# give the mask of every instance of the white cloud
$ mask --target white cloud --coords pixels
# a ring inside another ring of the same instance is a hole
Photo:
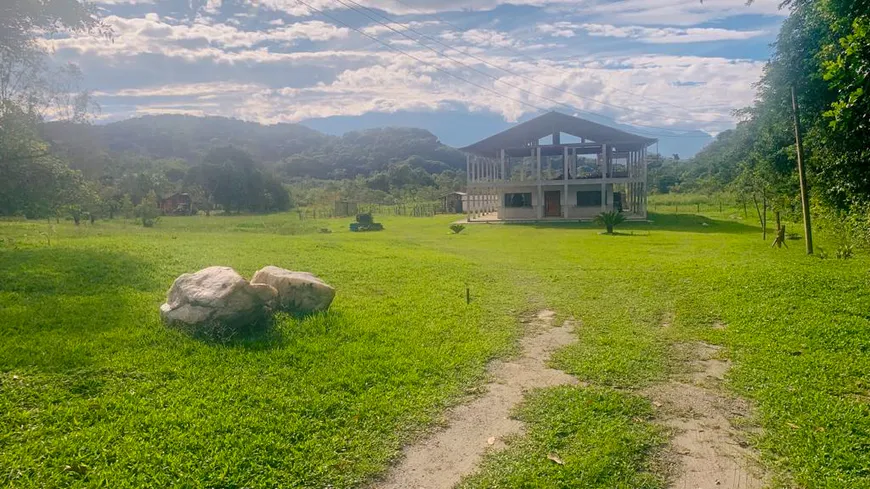
[[[215,96],[228,94],[249,92],[263,89],[262,85],[250,83],[212,82],[202,82],[204,83],[173,84],[151,87],[122,89],[114,91],[96,91],[93,96],[132,97],[136,98],[147,97],[175,97],[196,96],[201,99],[207,96]]]
[[[508,48],[513,47],[517,47],[519,42],[506,33],[489,29],[471,29],[460,32],[452,31],[445,32],[440,36],[445,40],[451,42],[460,42],[477,47]]]
[[[716,28],[692,28],[660,27],[656,28],[639,26],[619,26],[607,24],[576,24],[568,22],[559,22],[552,24],[538,24],[537,31],[555,37],[573,37],[577,31],[585,31],[589,36],[620,38],[638,40],[642,42],[657,44],[667,44],[743,40],[749,39],[767,34],[765,30],[748,30],[744,31]]]
[[[266,123],[295,122],[330,116],[354,116],[372,112],[394,112],[402,110],[437,110],[449,107],[465,107],[470,110],[495,112],[510,122],[536,110],[523,103],[566,112],[609,114],[620,123],[701,129],[713,133],[730,128],[731,111],[751,103],[753,93],[752,84],[761,73],[762,62],[686,56],[638,56],[601,59],[583,58],[566,61],[542,60],[536,62],[513,60],[512,68],[522,76],[503,76],[497,84],[483,77],[470,77],[478,85],[492,88],[496,93],[465,83],[396,53],[382,53],[376,63],[342,71],[331,80],[298,87],[271,88],[258,83],[221,82],[181,84],[123,90],[99,95],[145,100],[151,97],[190,99],[186,104],[135,104],[152,111],[199,110],[206,114],[230,116]],[[443,69],[450,68],[450,61],[419,52],[419,57]],[[688,108],[683,110],[654,100],[668,100]],[[504,64],[507,58],[489,57],[490,62]],[[565,103],[568,107],[548,101],[543,97]],[[317,66],[315,59],[307,59],[311,66]]]
[[[440,21],[434,20],[432,21],[414,21],[403,23],[391,23],[385,22],[382,24],[373,24],[361,29],[364,33],[372,36],[376,36],[389,33],[405,32],[412,37],[420,37],[414,31],[419,31],[425,28],[433,26],[440,25]]]
[[[94,4],[95,3],[103,5],[126,5],[149,4],[154,4],[156,0],[95,0]]]
[[[222,7],[222,0],[207,0],[206,4],[204,9],[205,13],[213,15],[219,13]]]
[[[755,0],[750,6],[741,0],[634,0],[403,0],[354,0],[359,4],[395,15],[414,15],[468,11],[488,11],[503,5],[515,5],[548,8],[561,13],[585,19],[596,18],[610,22],[650,25],[689,25],[742,14],[784,16],[784,12],[779,9],[780,0]],[[253,6],[268,10],[282,11],[295,16],[311,15],[315,12],[296,0],[245,0]],[[304,0],[307,4],[318,10],[339,10],[347,8],[330,0]]]
[[[192,23],[172,24],[161,21],[157,15],[148,13],[144,18],[124,18],[116,16],[108,16],[103,20],[115,32],[112,43],[86,34],[66,38],[46,40],[45,43],[54,49],[71,49],[108,55],[129,55],[143,53],[159,53],[187,57],[212,56],[223,51],[213,51],[208,48],[251,48],[259,44],[268,42],[290,44],[298,40],[325,41],[348,37],[350,30],[317,20],[295,23],[266,30],[246,31],[227,24],[216,24],[200,19]],[[186,43],[195,42],[202,44],[201,48],[190,48]]]
[[[714,133],[731,127],[731,111],[751,103],[762,62],[714,57],[643,54],[596,50],[594,43],[620,44],[587,38],[577,43],[576,35],[636,40],[647,44],[678,43],[750,39],[763,31],[744,31],[681,25],[686,19],[724,16],[743,10],[742,0],[660,0],[606,2],[602,0],[570,1],[518,0],[511,3],[548,5],[546,9],[560,9],[558,15],[541,10],[515,31],[498,20],[477,23],[467,30],[441,30],[439,22],[418,17],[409,23],[416,30],[423,29],[444,42],[485,61],[452,51],[448,54],[475,68],[466,68],[378,24],[361,27],[366,33],[409,52],[425,63],[386,49],[344,27],[313,19],[292,23],[276,17],[271,8],[301,16],[296,0],[260,0],[258,6],[269,10],[268,19],[254,8],[245,14],[247,30],[207,18],[181,22],[163,15],[163,9],[136,19],[109,15],[104,20],[115,30],[114,42],[82,35],[45,41],[63,60],[87,59],[109,77],[146,60],[162,67],[149,73],[147,81],[132,81],[121,89],[97,91],[96,97],[110,99],[126,115],[149,113],[183,113],[230,116],[267,123],[292,122],[337,115],[354,116],[368,113],[453,108],[493,112],[512,122],[539,107],[583,114],[583,110],[611,116],[621,123],[698,128]],[[502,4],[502,0],[480,1],[405,0],[425,10],[482,9]],[[648,22],[663,15],[673,16],[670,27],[651,26]],[[333,8],[338,4],[325,0],[305,0],[317,8]],[[647,20],[620,24],[644,11],[651,16]],[[208,1],[206,10],[221,9],[222,1]],[[515,51],[537,50],[532,58],[516,55]],[[562,48],[552,55],[540,51],[547,46]],[[406,30],[406,21],[389,25],[398,31]],[[505,67],[516,74],[506,74],[485,63]],[[376,6],[387,10],[396,7],[388,0]],[[470,80],[472,85],[448,75],[445,71]],[[437,51],[448,51],[443,47],[427,42]],[[292,49],[301,39],[312,42]],[[758,0],[763,12],[766,0]],[[657,100],[670,101],[683,109]],[[499,78],[495,81],[480,72]]]
[[[665,0],[645,0],[641,1],[627,0],[614,1],[602,0],[594,0],[590,2],[570,2],[563,5],[568,12],[577,13],[576,18],[592,18],[614,24],[673,25],[688,26],[739,15],[760,15],[783,16],[788,13],[779,9],[780,0],[756,0],[750,6],[741,0]]]

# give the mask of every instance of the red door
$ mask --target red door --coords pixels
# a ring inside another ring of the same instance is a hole
[[[561,217],[562,213],[561,208],[561,198],[560,191],[544,191],[545,211],[544,213],[545,217]]]

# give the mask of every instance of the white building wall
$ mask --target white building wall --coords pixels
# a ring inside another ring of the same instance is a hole
[[[543,215],[543,209],[538,214],[538,207],[543,206],[543,200],[538,194],[538,187],[534,185],[513,187],[500,190],[498,206],[498,219],[503,220],[537,220],[539,215]],[[585,185],[568,185],[567,202],[567,219],[591,219],[602,212],[601,206],[583,207],[578,207],[576,195],[577,191],[601,191],[601,184],[591,184]],[[530,193],[532,197],[532,206],[520,208],[504,207],[505,195],[511,193]],[[605,184],[606,197],[606,210],[613,210],[613,184]],[[541,191],[555,191],[564,192],[564,185],[557,186],[543,186]],[[562,195],[563,206],[566,201]],[[555,218],[543,218],[547,219],[557,219]]]
[[[601,184],[596,184],[584,185],[580,185],[568,185],[568,202],[567,217],[571,219],[589,219],[593,218],[602,212],[602,208],[600,205],[585,207],[577,207],[577,191],[593,191],[601,193]],[[613,204],[613,184],[606,184],[605,187],[605,210],[612,210]]]
[[[512,187],[508,190],[502,190],[499,196],[498,218],[501,220],[535,220],[537,217],[537,210],[540,204],[537,193],[537,186],[531,184],[530,186]],[[505,207],[505,195],[511,193],[532,193],[532,206],[519,208],[509,207]]]

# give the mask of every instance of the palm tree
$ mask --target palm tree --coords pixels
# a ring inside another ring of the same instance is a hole
[[[603,212],[596,216],[594,220],[595,223],[606,227],[606,234],[613,234],[613,227],[620,224],[625,221],[625,217],[620,211],[609,211],[607,212]]]

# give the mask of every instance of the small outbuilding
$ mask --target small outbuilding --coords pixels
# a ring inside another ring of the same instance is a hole
[[[449,213],[461,214],[465,212],[467,196],[466,193],[457,191],[446,195],[441,198],[441,202],[442,212],[450,214]]]
[[[334,203],[334,217],[345,217],[354,216],[358,214],[358,205],[356,202],[352,202],[344,200],[336,200]]]
[[[165,215],[190,215],[192,212],[192,199],[188,193],[176,193],[160,201],[159,205],[161,212]]]

